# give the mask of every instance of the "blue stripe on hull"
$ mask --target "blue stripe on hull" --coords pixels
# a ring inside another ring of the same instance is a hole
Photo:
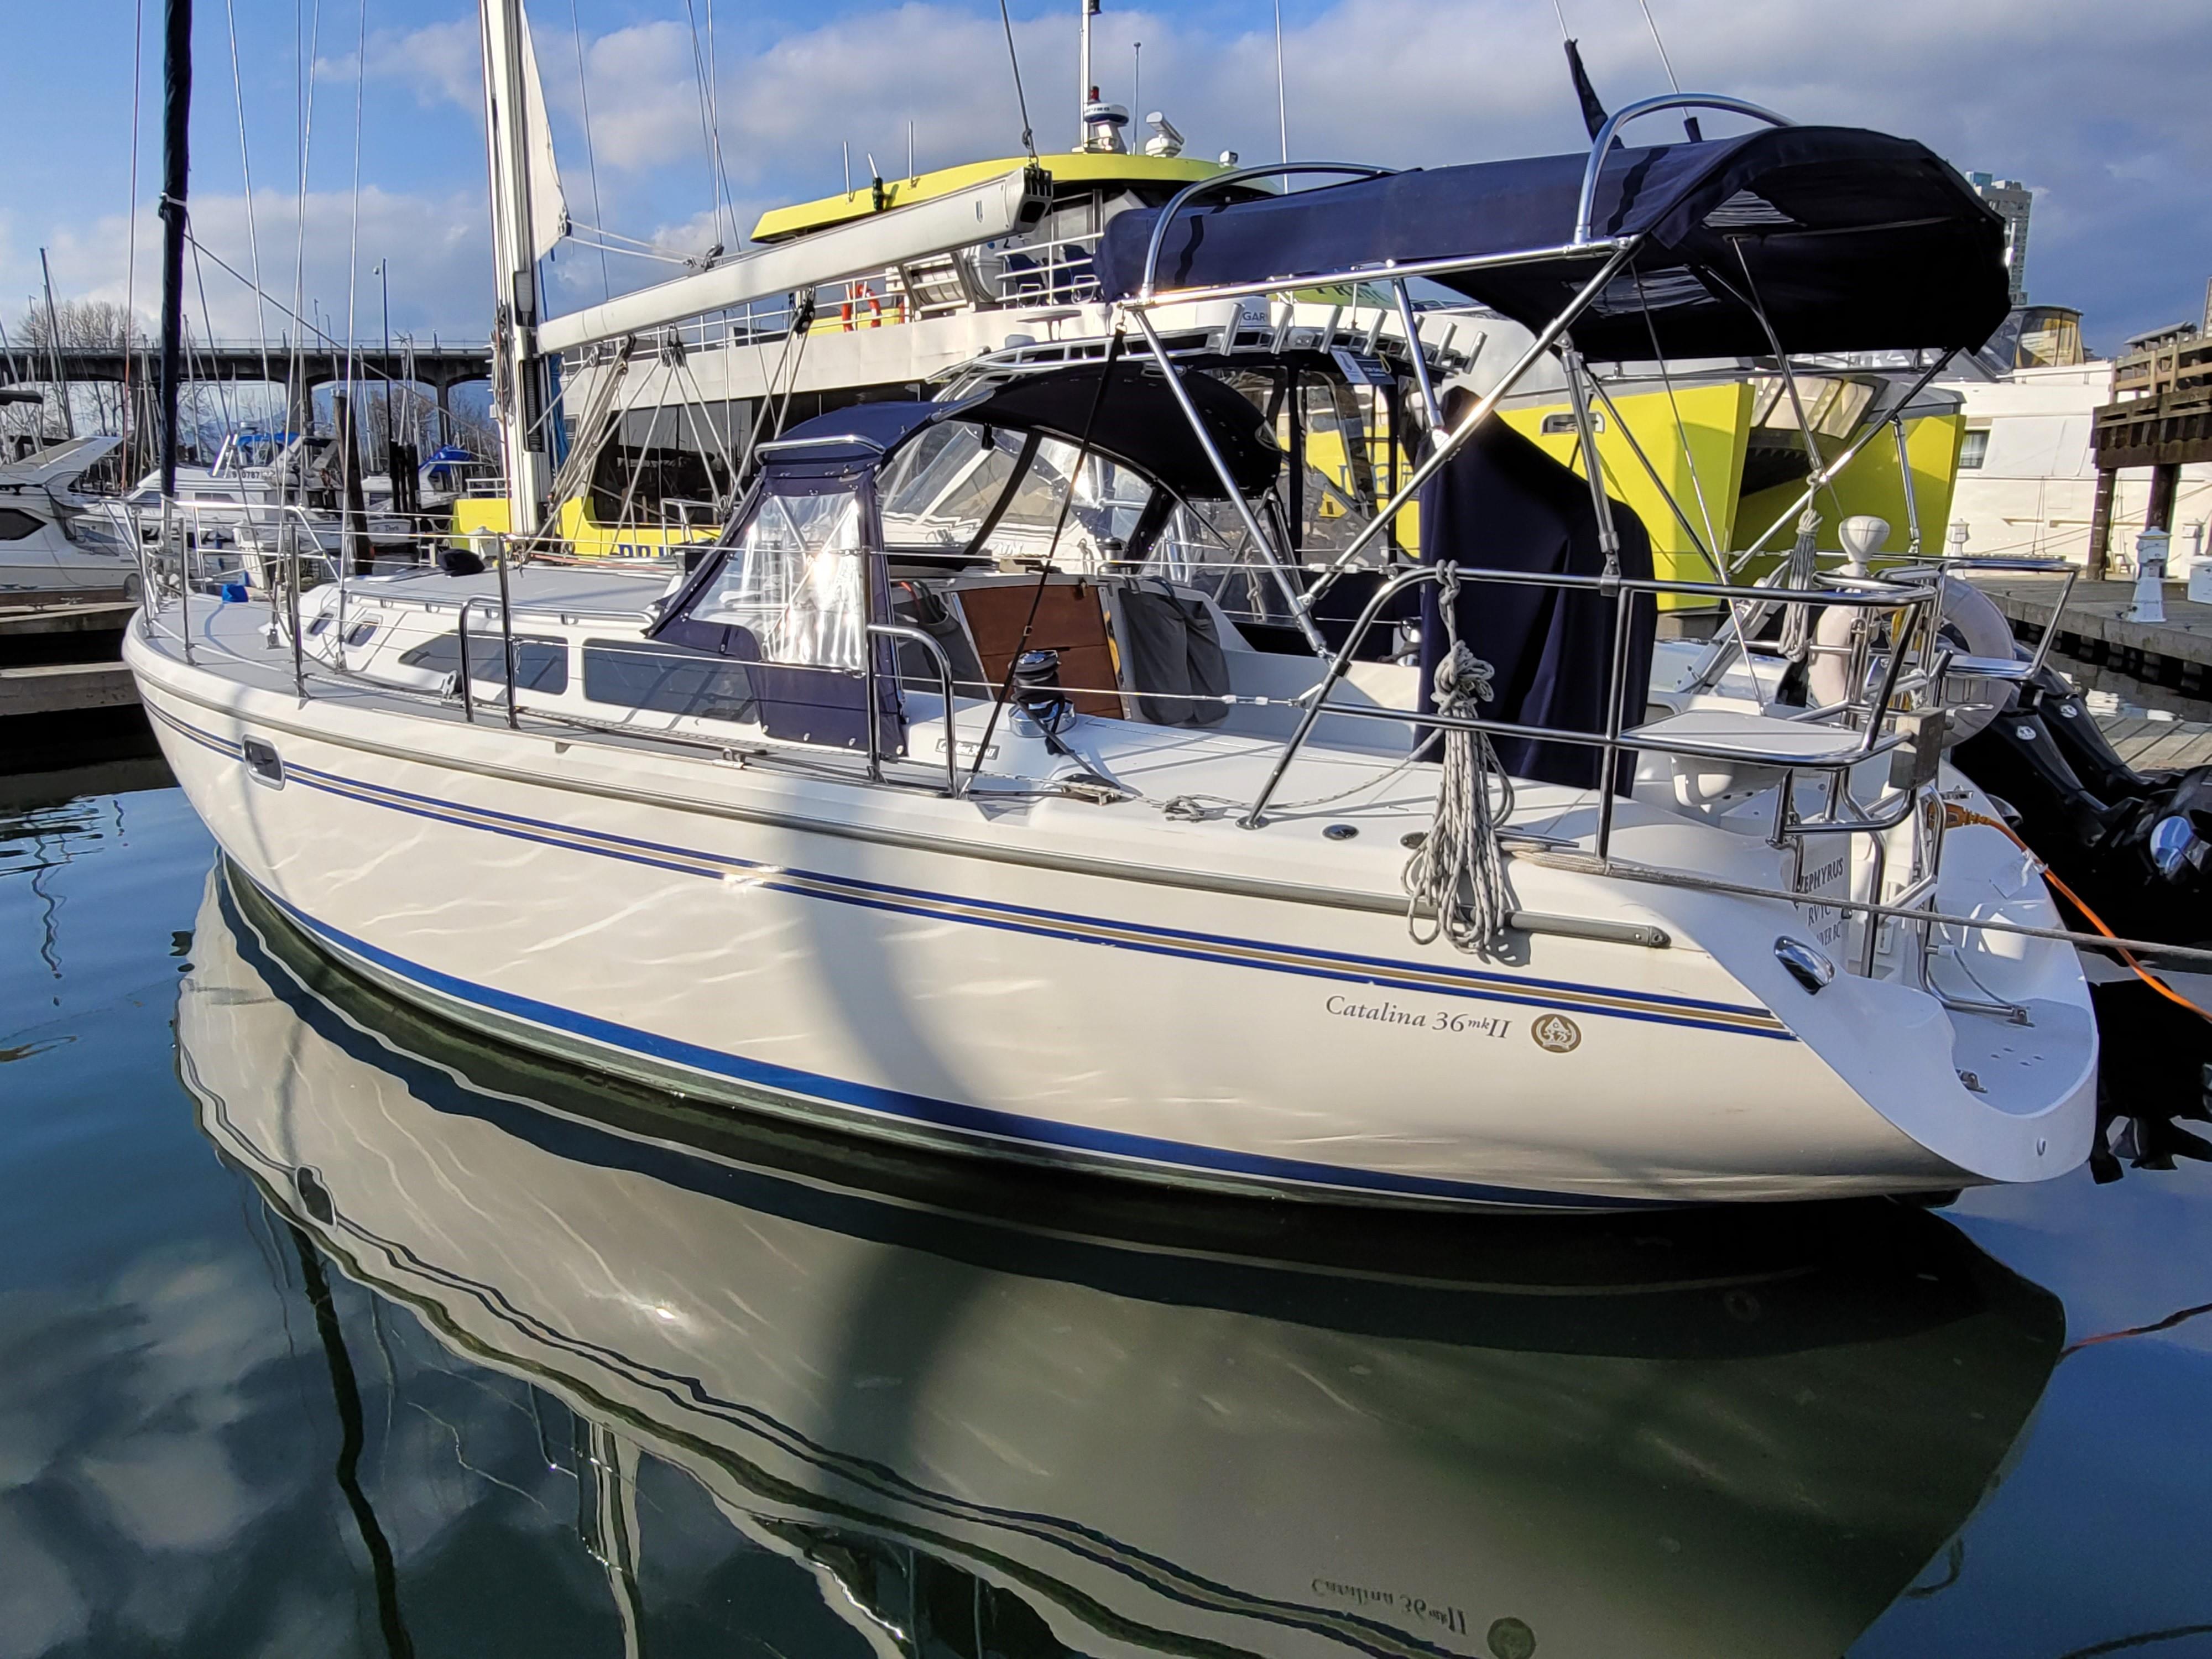
[[[1432,967],[1307,946],[1293,946],[981,900],[776,866],[598,830],[580,830],[486,808],[472,807],[288,763],[286,780],[358,803],[463,828],[711,880],[738,876],[763,889],[813,899],[1066,941],[1418,994],[1436,994],[1790,1042],[1797,1038],[1769,1008],[1655,993],[1635,992],[1459,967]],[[239,746],[193,727],[157,708],[156,717],[191,740],[216,752],[237,758]]]
[[[1231,1151],[1055,1121],[854,1082],[726,1053],[490,988],[423,966],[309,918],[278,896],[258,889],[295,927],[327,946],[372,965],[386,975],[461,1004],[682,1071],[721,1079],[805,1106],[817,1102],[947,1133],[972,1151],[979,1136],[1030,1152],[1077,1152],[1114,1164],[1139,1163],[1166,1175],[1178,1170],[1233,1177],[1275,1188],[1353,1195],[1361,1193],[1484,1206],[1613,1210],[1668,1207],[1667,1201],[1510,1188],[1378,1171]]]

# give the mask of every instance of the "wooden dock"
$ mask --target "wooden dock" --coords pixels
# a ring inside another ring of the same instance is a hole
[[[0,668],[0,718],[58,714],[135,705],[140,701],[135,682],[127,666],[119,662],[44,664]]]
[[[2186,583],[2173,581],[2163,585],[2163,607],[2167,621],[2154,623],[2133,621],[2128,615],[2136,603],[2133,580],[2077,581],[2068,601],[2054,648],[2066,655],[2192,696],[2212,696],[2212,605],[2192,604],[2186,598]],[[2033,644],[2050,624],[2064,586],[2062,576],[2008,575],[1974,578],[1974,585],[1990,598],[2012,623],[2015,635]]]
[[[137,606],[118,593],[77,592],[30,601],[14,595],[0,599],[0,774],[16,774],[114,758],[151,750],[152,740],[133,678],[119,659],[125,631]]]
[[[0,605],[0,718],[116,708],[137,702],[135,686],[118,659],[123,633],[137,606],[115,596],[71,595],[62,599]]]
[[[2101,717],[2098,724],[2121,758],[2139,770],[2187,770],[2212,762],[2212,724],[2133,717]]]

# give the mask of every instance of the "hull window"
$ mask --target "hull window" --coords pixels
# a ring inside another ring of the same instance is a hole
[[[568,680],[567,641],[556,637],[517,636],[514,641],[515,655],[514,680],[517,689],[557,696],[566,690]],[[449,674],[456,672],[459,665],[459,634],[450,632],[412,647],[399,657],[401,665]],[[501,636],[495,630],[488,634],[477,632],[472,622],[469,647],[470,679],[504,684]]]
[[[586,701],[620,707],[736,722],[753,720],[756,714],[752,689],[744,665],[710,655],[659,646],[644,646],[611,641],[586,641],[582,648],[583,692]]]

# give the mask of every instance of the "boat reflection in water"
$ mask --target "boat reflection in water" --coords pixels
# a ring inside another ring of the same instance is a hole
[[[1937,1217],[1893,1204],[1530,1222],[1207,1201],[871,1151],[565,1073],[553,1063],[485,1047],[386,1000],[318,959],[244,883],[212,876],[178,1018],[181,1061],[210,1138],[346,1276],[414,1313],[447,1350],[557,1396],[588,1429],[585,1542],[605,1563],[633,1648],[654,1612],[637,1587],[659,1510],[634,1498],[641,1463],[657,1459],[695,1480],[750,1546],[783,1556],[878,1654],[1837,1655],[1915,1579],[1940,1585],[1945,1547],[1998,1473],[2047,1382],[2063,1335],[2058,1304],[1983,1255]],[[380,1588],[403,1607],[409,1589],[385,1556]],[[320,1261],[301,1243],[319,1313]]]

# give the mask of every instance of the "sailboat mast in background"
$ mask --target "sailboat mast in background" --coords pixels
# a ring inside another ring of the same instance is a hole
[[[173,502],[178,453],[179,377],[182,321],[183,256],[186,230],[189,162],[189,123],[191,88],[191,0],[167,0],[165,20],[164,173],[160,213],[163,225],[163,252],[159,399],[161,417],[160,485],[165,511]]]

